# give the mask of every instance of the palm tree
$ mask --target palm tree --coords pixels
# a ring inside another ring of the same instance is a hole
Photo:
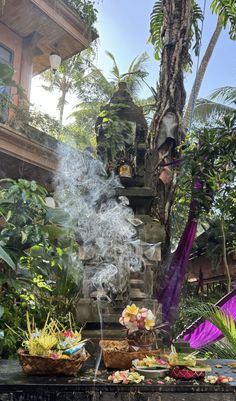
[[[118,65],[114,56],[110,51],[106,51],[107,56],[112,60],[113,64],[112,68],[110,72],[112,76],[112,80],[111,82],[117,86],[119,82],[127,82],[127,88],[132,97],[137,97],[139,91],[143,83],[143,80],[147,77],[148,73],[146,69],[147,62],[149,58],[148,54],[145,52],[138,56],[133,59],[126,73],[121,73],[119,69]]]
[[[236,13],[235,2],[230,0],[227,1],[223,0],[213,0],[210,5],[212,12],[218,15],[217,23],[214,31],[211,37],[198,69],[194,83],[189,97],[187,105],[184,112],[183,123],[186,128],[188,127],[190,122],[194,101],[198,96],[205,73],[210,60],[223,28],[225,29],[229,24],[229,35],[232,40],[236,40]]]
[[[197,122],[203,122],[209,119],[217,117],[230,113],[235,112],[236,108],[236,87],[229,86],[225,86],[214,90],[211,95],[207,99],[203,98],[199,98],[196,103],[196,106],[194,110],[194,120]]]
[[[110,52],[106,51],[107,56],[112,60],[112,67],[110,71],[111,77],[110,81],[102,72],[102,71],[93,65],[89,74],[87,75],[85,80],[81,83],[79,95],[81,102],[76,106],[76,110],[72,115],[75,119],[78,126],[86,126],[88,132],[93,133],[94,131],[96,121],[101,107],[109,101],[116,89],[119,82],[126,82],[129,93],[136,99],[137,103],[141,102],[140,105],[145,106],[147,105],[147,113],[155,102],[154,97],[148,98],[147,101],[138,99],[138,93],[143,83],[146,83],[144,78],[148,75],[146,68],[148,57],[147,53],[144,53],[134,58],[131,63],[126,73],[121,73],[117,62],[114,55]],[[153,88],[150,88],[151,91],[155,92]]]
[[[62,125],[62,121],[63,123],[64,109],[67,102],[66,98],[68,94],[78,91],[81,84],[84,79],[87,70],[91,64],[91,57],[93,56],[93,52],[91,49],[87,49],[81,54],[76,55],[69,59],[62,62],[61,66],[59,68],[58,72],[54,75],[49,71],[44,72],[42,75],[43,80],[49,84],[47,85],[43,85],[43,89],[50,91],[54,89],[58,90],[60,94],[57,105],[57,109],[59,110],[59,120]]]

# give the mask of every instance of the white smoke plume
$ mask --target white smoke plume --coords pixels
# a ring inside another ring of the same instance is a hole
[[[108,177],[102,163],[94,157],[88,151],[80,152],[64,146],[59,148],[60,160],[56,178],[57,182],[56,197],[60,207],[69,212],[78,234],[78,241],[81,246],[81,256],[84,266],[85,283],[93,289],[105,289],[110,298],[120,301],[128,298],[128,282],[130,270],[137,270],[141,268],[142,261],[139,243],[136,239],[136,229],[137,221],[134,217],[133,212],[127,205],[127,199],[123,197],[117,199],[115,195],[116,189],[121,186],[118,177],[112,175]]]

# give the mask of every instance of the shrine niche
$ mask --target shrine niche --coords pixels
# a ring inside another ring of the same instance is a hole
[[[137,107],[127,89],[126,82],[120,82],[117,90],[112,97],[109,103],[102,108],[97,119],[96,126],[97,148],[97,154],[106,166],[108,172],[113,171],[119,175],[124,186],[144,186],[144,182],[146,145],[146,139],[148,127],[143,112],[142,107]]]

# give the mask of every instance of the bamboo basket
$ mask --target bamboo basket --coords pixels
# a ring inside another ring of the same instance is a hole
[[[104,363],[106,368],[119,369],[128,369],[132,367],[132,360],[137,359],[142,359],[148,356],[160,356],[160,350],[154,349],[156,350],[149,350],[129,351],[129,344],[127,340],[117,341],[119,340],[100,340],[99,344],[102,350]]]
[[[83,348],[82,352],[78,353],[73,357],[69,359],[53,359],[48,357],[36,356],[29,355],[27,351],[23,349],[20,349],[17,351],[20,363],[24,372],[28,375],[34,375],[47,376],[51,375],[60,376],[76,376],[86,360],[90,357],[89,353]]]

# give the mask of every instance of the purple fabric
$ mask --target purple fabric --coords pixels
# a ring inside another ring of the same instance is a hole
[[[170,268],[168,271],[168,275],[166,280],[167,284],[163,290],[159,293],[158,298],[159,302],[162,303],[162,315],[163,321],[171,323],[175,317],[183,284],[184,283],[187,266],[187,264],[192,247],[193,242],[195,238],[197,226],[197,221],[189,217],[189,220],[186,226],[179,243],[177,249],[174,254],[172,259]]]
[[[173,257],[166,277],[164,281],[164,286],[157,295],[157,299],[162,305],[162,321],[171,323],[174,321],[180,298],[181,292],[185,278],[189,257],[196,234],[198,209],[199,204],[197,199],[199,191],[203,189],[203,184],[201,180],[195,179],[193,186],[192,200],[191,200],[188,220],[185,228]]]
[[[196,321],[189,327],[185,330],[181,334],[178,338],[182,338],[184,341],[189,342],[191,348],[200,348],[223,338],[223,334],[210,322],[201,318]],[[233,316],[234,320],[236,320],[236,289],[235,289],[219,301],[216,305],[220,307],[224,311]]]

